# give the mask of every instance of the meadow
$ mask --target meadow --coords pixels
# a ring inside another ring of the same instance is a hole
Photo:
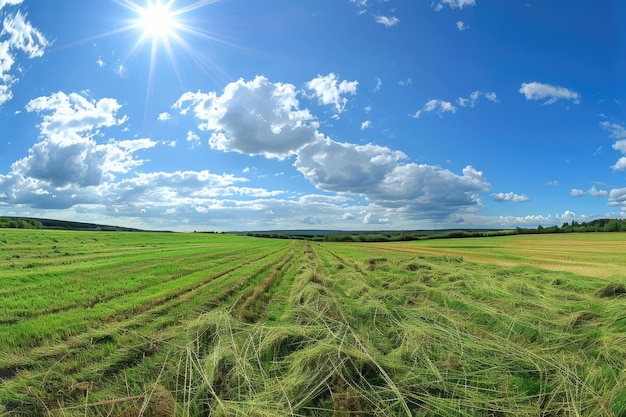
[[[0,416],[526,416],[626,416],[626,233],[509,236],[382,243],[348,243],[254,238],[224,234],[184,234],[0,229]]]

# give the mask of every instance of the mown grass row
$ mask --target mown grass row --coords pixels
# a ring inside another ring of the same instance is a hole
[[[146,268],[143,261],[129,262],[130,276],[152,282],[161,270],[160,285],[146,285],[133,293],[115,296],[91,307],[108,312],[87,320],[88,326],[64,335],[60,327],[47,342],[6,343],[0,366],[0,404],[8,415],[92,416],[513,416],[626,416],[626,316],[623,284],[614,278],[595,278],[525,266],[509,267],[471,263],[458,256],[426,256],[386,246],[273,240],[223,236],[160,235],[143,246],[118,240],[115,245],[128,245],[128,253],[159,252],[159,247],[168,248],[163,270]],[[53,311],[36,316],[54,323],[65,311]],[[106,271],[106,279],[115,282],[118,276],[114,269]],[[178,239],[180,262],[171,246]]]

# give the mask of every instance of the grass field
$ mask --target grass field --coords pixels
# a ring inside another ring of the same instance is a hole
[[[531,265],[546,269],[566,271],[596,277],[626,278],[626,233],[559,233],[555,234],[534,234],[503,236],[484,238],[450,239],[436,239],[417,242],[398,242],[391,244],[367,244],[376,247],[387,249],[393,248],[404,251],[426,254],[462,256],[467,260],[505,265]]]
[[[0,415],[15,416],[454,416],[626,416],[626,275],[624,234],[547,235],[369,244],[311,242],[206,234],[126,233],[0,230]]]

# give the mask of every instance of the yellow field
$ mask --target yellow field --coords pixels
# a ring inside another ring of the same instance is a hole
[[[606,278],[615,278],[626,277],[626,233],[569,233],[563,234],[520,235],[493,237],[450,239],[441,239],[401,242],[367,243],[368,246],[427,254],[462,256],[466,261],[483,262],[510,266],[517,265],[529,265],[552,270],[567,271],[582,275]]]

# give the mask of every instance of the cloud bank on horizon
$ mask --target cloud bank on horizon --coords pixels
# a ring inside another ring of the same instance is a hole
[[[135,10],[107,0],[77,6],[70,0],[59,0],[58,7],[37,8],[28,0],[0,0],[0,127],[0,192],[0,214],[61,218],[169,230],[342,229],[411,229],[445,227],[505,227],[545,225],[601,217],[623,217],[626,212],[626,140],[621,93],[616,82],[603,76],[617,71],[610,51],[591,43],[585,50],[572,42],[584,35],[598,41],[616,42],[611,31],[594,25],[610,10],[590,10],[583,5],[571,5],[572,13],[590,19],[585,28],[564,22],[560,56],[555,56],[540,32],[521,41],[491,22],[489,12],[509,16],[523,12],[543,23],[557,8],[539,4],[494,6],[486,13],[475,0],[443,0],[424,5],[398,0],[382,2],[347,0],[338,8],[329,0],[281,10],[244,7],[242,0],[155,2],[136,1],[137,9],[153,3],[180,19],[164,32],[141,30]],[[254,33],[236,32],[226,20],[239,19],[240,26],[255,27]],[[276,15],[285,16],[271,27],[250,24]],[[334,28],[340,15],[344,31],[315,32],[317,27]],[[489,60],[473,53],[486,48],[494,51]],[[415,45],[420,36],[430,35],[431,43]],[[520,65],[527,54],[533,54],[533,65]],[[79,22],[76,16],[92,16],[90,22]],[[229,10],[245,10],[236,19]],[[527,25],[521,18],[510,25]]]

